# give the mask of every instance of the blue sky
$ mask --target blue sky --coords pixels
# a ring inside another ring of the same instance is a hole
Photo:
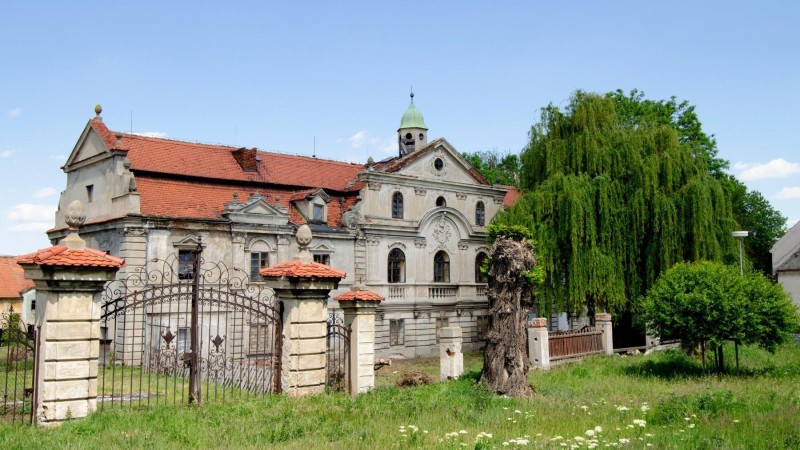
[[[564,105],[575,89],[602,92],[637,88],[653,99],[676,97],[694,104],[706,131],[717,136],[721,156],[731,161],[731,170],[752,189],[759,190],[794,224],[800,216],[800,2],[623,2],[291,2],[272,4],[257,2],[2,2],[0,8],[0,254],[20,254],[50,245],[42,231],[53,225],[53,213],[67,177],[60,170],[97,103],[102,104],[104,121],[113,130],[149,133],[179,139],[244,146],[296,154],[311,154],[315,143],[318,157],[356,161],[386,157],[396,150],[395,133],[412,85],[432,137],[444,136],[461,151],[492,150],[518,152],[526,143],[528,130],[546,104]]]

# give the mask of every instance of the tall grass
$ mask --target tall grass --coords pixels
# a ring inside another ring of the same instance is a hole
[[[438,377],[438,360],[416,360],[397,363],[377,371],[378,390],[355,397],[333,393],[303,398],[279,396],[219,400],[200,407],[166,406],[103,410],[84,420],[73,420],[54,430],[0,424],[0,448],[265,448],[463,448],[495,448],[524,446],[532,448],[584,448],[612,446],[635,448],[718,448],[765,449],[800,448],[800,344],[791,344],[773,355],[750,347],[742,348],[740,373],[706,374],[698,362],[676,351],[633,357],[591,357],[580,363],[563,364],[548,371],[531,371],[531,381],[538,393],[533,399],[523,400],[495,396],[477,383],[481,360],[479,355],[467,355],[467,374],[459,380],[411,388],[398,388],[391,385],[404,371],[425,371]]]

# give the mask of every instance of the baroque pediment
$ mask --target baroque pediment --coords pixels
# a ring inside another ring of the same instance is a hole
[[[271,204],[262,196],[258,194],[252,194],[245,203],[240,203],[235,197],[232,202],[226,203],[222,215],[233,222],[242,223],[283,225],[287,223],[289,218],[288,211],[284,208],[278,205]]]

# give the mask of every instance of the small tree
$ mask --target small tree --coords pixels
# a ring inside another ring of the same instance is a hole
[[[528,371],[529,365],[526,347],[526,323],[528,315],[534,305],[532,289],[537,279],[541,278],[541,270],[537,270],[533,243],[528,239],[529,233],[523,227],[498,227],[490,224],[488,237],[495,240],[490,252],[488,275],[489,327],[481,380],[497,393],[513,396],[530,396],[533,392],[528,381]]]
[[[699,343],[705,361],[705,349],[707,344],[715,351],[717,371],[724,369],[723,341],[729,340],[738,343],[757,344],[771,352],[788,339],[798,326],[797,310],[781,287],[774,285],[762,275],[754,273],[743,278],[735,268],[717,263],[702,261],[694,263],[681,263],[674,266],[663,274],[648,293],[643,304],[643,313],[648,325],[660,335],[673,337],[681,339],[685,348],[695,348]]]

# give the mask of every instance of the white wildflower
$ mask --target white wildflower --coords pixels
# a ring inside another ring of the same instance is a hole
[[[620,438],[619,441],[620,444],[627,444],[631,441],[629,439],[625,438]]]
[[[694,428],[695,426],[695,424],[693,423],[691,424],[690,425],[689,423],[688,428]]]
[[[629,409],[628,407],[622,405],[617,407],[617,410],[621,412],[626,411],[630,410]]]
[[[595,430],[590,430],[592,429],[585,431],[585,435],[590,436],[594,436],[595,434]]]
[[[600,433],[603,431],[602,427],[600,426],[596,426],[594,429],[595,432]]]

